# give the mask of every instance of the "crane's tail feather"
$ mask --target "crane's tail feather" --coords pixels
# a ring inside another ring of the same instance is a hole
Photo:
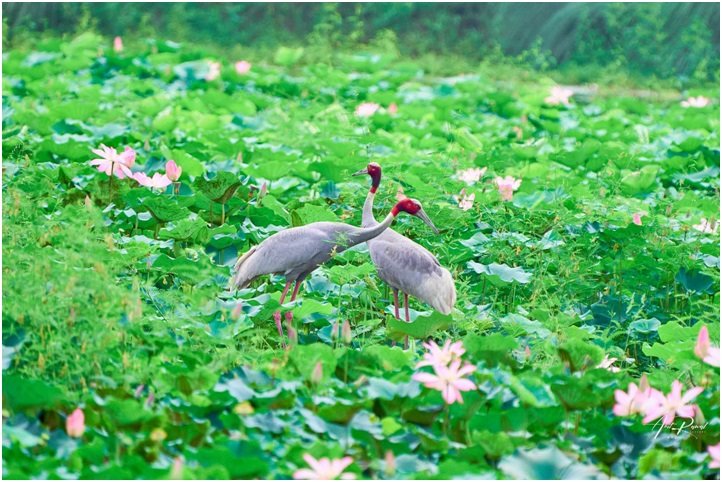
[[[434,288],[428,302],[434,309],[443,314],[447,315],[451,313],[456,301],[456,293],[454,281],[449,271],[442,268],[442,273],[441,277],[436,279],[434,283]]]
[[[255,274],[251,273],[247,262],[252,254],[258,249],[254,247],[240,257],[239,257],[234,266],[233,274],[229,288],[241,289],[246,287],[256,276]]]

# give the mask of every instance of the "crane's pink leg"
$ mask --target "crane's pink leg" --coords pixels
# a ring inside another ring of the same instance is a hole
[[[291,302],[295,301],[298,293],[301,286],[301,280],[296,280],[294,288],[291,297]],[[292,311],[288,311],[290,312],[286,312],[285,317],[289,331],[289,337],[291,328],[292,330],[292,325],[293,315]]]
[[[392,288],[394,300],[394,309],[395,317],[396,319],[400,319],[399,310],[399,305],[398,290],[394,288]],[[391,344],[392,346],[396,346],[396,342],[392,340]]]
[[[399,304],[398,291],[397,289],[393,289],[394,305],[395,315],[396,319],[400,319],[399,312]]]
[[[299,280],[298,279],[295,283],[294,289],[292,293],[291,300],[290,299],[291,302],[295,301],[301,285],[301,281]]]
[[[409,295],[405,293],[404,294],[405,314],[405,318],[407,323],[410,323],[409,306]],[[408,349],[409,345],[409,339],[408,334],[405,338],[404,347],[404,349]]]
[[[410,321],[409,306],[409,296],[408,294],[404,294],[405,314],[405,318],[407,323],[411,322]]]
[[[281,338],[281,342],[285,347],[285,343],[283,340],[284,336],[281,321],[281,311],[277,310],[273,315],[276,326],[278,331]],[[287,281],[285,285],[284,289],[281,295],[279,303],[282,305],[292,282]]]

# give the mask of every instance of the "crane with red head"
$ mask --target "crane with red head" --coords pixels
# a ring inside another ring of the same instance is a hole
[[[378,236],[367,242],[370,254],[379,276],[392,288],[394,299],[394,311],[396,318],[400,320],[398,292],[403,292],[405,305],[405,320],[410,323],[409,304],[410,295],[430,305],[442,314],[450,314],[456,301],[456,292],[453,278],[448,270],[441,266],[437,258],[424,247],[391,229],[387,229]],[[378,225],[373,213],[374,198],[380,184],[382,173],[381,166],[373,161],[365,168],[352,175],[368,175],[371,179],[371,187],[364,203],[362,218],[362,227],[372,227]],[[395,207],[401,205],[413,211],[416,201],[406,198],[398,202]],[[429,217],[422,210],[414,214],[424,220]]]

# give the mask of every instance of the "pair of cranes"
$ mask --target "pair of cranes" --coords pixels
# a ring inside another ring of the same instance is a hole
[[[372,163],[353,175],[369,175],[372,183],[363,207],[362,226],[358,227],[336,222],[316,222],[303,226],[287,229],[276,233],[248,251],[238,259],[234,267],[231,283],[237,289],[245,288],[257,277],[267,274],[284,274],[286,282],[279,301],[282,305],[292,284],[291,302],[296,299],[302,282],[309,274],[336,254],[365,241],[379,276],[393,289],[395,316],[399,319],[399,291],[403,293],[405,306],[405,321],[410,322],[408,299],[410,295],[428,304],[443,314],[450,314],[456,300],[456,292],[453,279],[449,271],[441,266],[433,254],[415,242],[389,228],[396,216],[401,212],[417,217],[438,233],[436,228],[418,201],[408,198],[400,199],[383,220],[378,222],[372,213],[375,194],[380,184],[382,172],[379,164]],[[273,316],[282,342],[284,335],[279,310]]]

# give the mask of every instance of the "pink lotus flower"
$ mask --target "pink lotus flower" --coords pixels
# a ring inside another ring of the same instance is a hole
[[[303,458],[311,469],[300,469],[294,472],[293,478],[297,480],[334,480],[339,478],[343,480],[349,480],[357,478],[354,473],[343,473],[344,469],[350,465],[354,460],[350,457],[344,457],[340,459],[336,459],[322,458],[317,460],[309,454],[304,454]]]
[[[359,117],[369,117],[376,113],[380,106],[379,104],[371,102],[365,102],[358,105],[355,111],[355,115]]]
[[[182,173],[182,168],[176,164],[175,160],[170,160],[165,163],[166,175],[172,182],[178,181]]]
[[[706,363],[712,366],[720,367],[720,348],[711,346],[708,328],[704,326],[700,329],[694,351],[695,354]]]
[[[701,108],[705,107],[711,103],[709,99],[703,96],[698,96],[696,97],[691,97],[685,100],[681,101],[681,106],[685,108]]]
[[[208,64],[208,70],[205,76],[205,81],[212,81],[219,77],[221,73],[221,65],[219,62],[211,61]]]
[[[85,430],[85,420],[83,410],[77,407],[66,419],[66,431],[69,436],[72,437],[78,438],[82,436]]]
[[[720,444],[719,444],[712,446],[708,446],[707,449],[708,453],[712,459],[709,464],[709,468],[713,469],[715,468],[720,469]]]
[[[467,195],[465,189],[462,189],[459,194],[459,196],[454,196],[454,199],[458,202],[458,207],[464,211],[470,210],[473,206],[475,198],[475,192]]]
[[[388,106],[387,111],[388,113],[392,115],[393,115],[397,114],[398,110],[398,107],[396,103],[392,103]]]
[[[234,66],[236,71],[239,75],[243,75],[248,73],[250,71],[251,67],[252,66],[250,62],[243,60],[235,63]]]
[[[663,396],[659,391],[650,387],[645,374],[640,380],[639,388],[635,383],[630,383],[627,392],[620,390],[615,390],[615,397],[616,403],[613,408],[613,413],[618,416],[626,416],[645,413],[645,409],[650,399],[658,395]]]
[[[168,178],[166,174],[154,173],[152,178],[143,172],[138,172],[133,175],[133,179],[134,179],[141,185],[152,189],[154,188],[161,189],[165,188],[173,182]]]
[[[645,414],[643,421],[645,424],[658,419],[662,416],[662,421],[663,425],[671,425],[676,416],[688,418],[694,418],[696,411],[696,406],[688,404],[704,391],[702,387],[695,387],[687,391],[682,396],[682,383],[676,380],[672,384],[672,392],[666,396],[658,392],[653,393],[644,408]]]
[[[113,46],[113,50],[117,53],[118,53],[122,52],[124,47],[123,46],[122,38],[120,36],[116,36],[114,39]]]
[[[423,360],[417,363],[416,368],[439,365],[447,366],[453,361],[460,359],[465,352],[465,348],[463,346],[463,342],[459,341],[452,344],[451,340],[447,340],[441,348],[433,340],[422,345],[428,350],[423,356]]]
[[[611,358],[607,355],[606,354],[604,358],[602,361],[597,367],[598,368],[602,368],[614,373],[620,372],[620,368],[613,366],[613,364],[619,359],[615,358]]]
[[[718,225],[717,221],[711,220],[713,219],[708,220],[705,218],[701,218],[700,224],[694,225],[693,224],[692,228],[700,232],[708,234],[715,234],[718,229]]]
[[[640,226],[642,226],[642,222],[641,217],[645,215],[647,213],[640,212],[638,212],[633,214],[632,219],[633,224]]]
[[[414,374],[411,378],[422,383],[425,387],[440,391],[445,402],[450,405],[456,402],[463,403],[463,399],[461,395],[461,391],[468,391],[476,389],[476,385],[471,380],[463,378],[463,376],[474,372],[477,368],[469,363],[461,368],[461,360],[455,360],[449,366],[437,365],[433,366],[435,373],[433,374],[423,372]]]
[[[123,153],[118,154],[115,148],[108,147],[101,143],[100,149],[93,149],[92,152],[101,157],[89,161],[90,165],[96,166],[99,171],[104,173],[109,176],[113,175],[121,179],[128,177],[132,177],[133,174],[130,168],[135,164],[136,152],[131,147],[126,147]]]
[[[560,105],[558,104],[570,105],[569,100],[575,92],[571,89],[566,87],[555,86],[551,88],[549,96],[545,98],[545,103],[552,105]]]
[[[501,196],[503,201],[512,201],[514,191],[518,190],[521,184],[521,179],[516,179],[511,176],[507,176],[503,178],[501,177],[496,177],[494,181]]]
[[[471,185],[480,180],[487,170],[485,166],[484,168],[472,168],[455,172],[457,179]]]

